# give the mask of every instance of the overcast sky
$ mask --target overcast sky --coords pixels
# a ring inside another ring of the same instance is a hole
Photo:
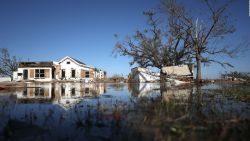
[[[113,58],[112,51],[116,42],[113,34],[118,34],[122,37],[133,34],[138,29],[145,27],[146,19],[141,12],[159,6],[159,0],[0,0],[0,48],[8,48],[11,54],[20,57],[22,61],[57,61],[67,55],[82,61],[87,64],[107,71],[109,75],[117,73],[127,75],[130,71],[131,67],[128,63],[130,59],[126,57],[121,57]],[[248,8],[248,0],[238,0],[228,9],[232,14],[232,18],[236,20],[235,23],[237,31],[228,41],[235,43],[244,36],[250,35],[250,20]],[[227,69],[227,71],[237,70],[242,71],[250,71],[250,53],[246,52],[245,54],[235,59],[221,58],[220,59],[228,61],[236,66],[232,69]],[[215,78],[221,72],[226,71],[218,65],[212,65],[203,69],[204,78]],[[183,3],[191,9],[200,9],[204,8],[199,3],[200,0],[183,1]]]

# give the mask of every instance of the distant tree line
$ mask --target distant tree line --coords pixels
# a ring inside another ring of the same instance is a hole
[[[222,74],[221,73],[221,77],[222,79],[233,80],[243,80],[250,81],[250,72],[239,72],[236,71],[232,72],[228,72],[230,73],[226,72]]]

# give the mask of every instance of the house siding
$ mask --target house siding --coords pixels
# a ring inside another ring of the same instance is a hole
[[[50,69],[44,69],[45,73],[45,78],[50,78]]]
[[[34,73],[35,75],[34,70],[35,69],[30,69],[28,70],[29,72],[29,76],[30,78],[34,78]]]
[[[90,78],[94,78],[94,71],[92,70],[89,71],[90,77]]]
[[[55,65],[55,78],[57,79],[61,78],[61,66],[59,65]]]
[[[81,78],[85,78],[85,70],[81,70]]]

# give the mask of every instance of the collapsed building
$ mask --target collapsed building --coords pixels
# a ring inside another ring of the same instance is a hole
[[[149,69],[138,67],[134,68],[132,68],[128,78],[128,82],[141,82],[139,83],[148,82],[155,82],[160,81],[160,73],[151,72]]]
[[[161,73],[162,75],[161,74],[162,79],[169,78],[175,79],[183,81],[189,81],[193,80],[193,65],[178,65],[176,66],[172,66],[164,67],[161,69]]]
[[[176,83],[180,83],[190,81],[194,80],[193,79],[193,65],[180,65],[176,66],[172,66],[164,67],[162,68],[160,73],[150,71],[149,69],[139,67],[133,68],[132,67],[131,72],[129,75],[128,82],[136,82],[140,83],[149,82],[157,82],[161,81],[161,80],[165,82],[168,81],[175,81]]]

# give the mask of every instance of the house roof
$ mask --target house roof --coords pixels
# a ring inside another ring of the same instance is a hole
[[[53,62],[19,62],[18,65],[18,67],[22,68],[23,67],[52,67],[53,66]]]
[[[78,63],[83,65],[87,65],[86,64],[74,58],[70,57],[72,59]]]
[[[59,61],[59,64],[64,61],[64,60],[69,59],[73,61],[79,65],[90,68],[94,68],[90,66],[88,66],[84,63],[80,61],[69,56],[65,56],[64,58]]]
[[[63,62],[65,59],[69,59],[81,65],[86,65],[86,64],[74,58],[69,56],[65,56],[64,58],[59,61],[59,63]]]
[[[180,76],[193,75],[193,73],[189,66],[187,65],[177,65],[179,66],[174,66],[164,67],[161,69],[162,73],[164,73],[168,75],[175,75]]]

